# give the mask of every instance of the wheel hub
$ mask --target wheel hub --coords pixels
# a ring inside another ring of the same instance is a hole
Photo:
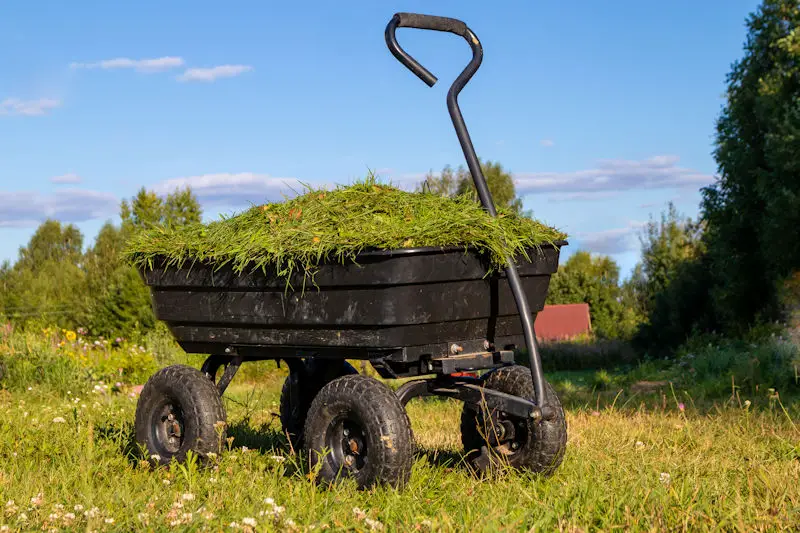
[[[330,443],[329,447],[332,451],[332,455],[331,459],[337,464],[342,465],[355,474],[365,466],[367,459],[367,453],[366,438],[360,425],[356,420],[346,419],[334,422],[331,426],[326,440]]]
[[[158,415],[154,421],[154,427],[155,441],[162,450],[162,451],[172,455],[178,451],[183,443],[184,433],[184,423],[182,413],[178,407],[170,403],[166,403],[158,413]]]

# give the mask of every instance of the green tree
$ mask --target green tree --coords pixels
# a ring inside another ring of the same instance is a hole
[[[123,200],[120,209],[120,217],[122,221],[123,229],[134,228],[143,228],[155,225],[180,226],[193,223],[200,223],[202,215],[202,210],[196,198],[190,188],[178,189],[171,193],[164,200],[153,191],[149,191],[142,187],[130,201]]]
[[[719,171],[719,180],[703,190],[702,215],[707,225],[706,238],[713,277],[710,286],[714,312],[727,331],[741,333],[759,319],[772,320],[781,316],[777,290],[782,281],[800,266],[800,172],[800,66],[800,7],[797,0],[765,0],[747,22],[748,32],[743,59],[734,64],[728,77],[727,102],[717,122],[715,155]]]
[[[609,338],[626,338],[632,334],[634,325],[633,316],[626,310],[621,301],[621,293],[619,285],[619,267],[611,257],[600,255],[593,255],[586,251],[577,251],[565,262],[551,278],[546,304],[589,303],[593,331],[599,336]]]
[[[202,210],[196,198],[189,188],[174,191],[163,198],[142,187],[130,201],[124,200],[120,206],[120,216],[122,223],[119,228],[108,222],[101,228],[92,247],[86,253],[86,263],[92,300],[89,327],[93,333],[110,336],[115,335],[129,336],[152,328],[155,324],[155,317],[152,311],[150,293],[136,269],[121,260],[121,254],[127,240],[134,231],[155,225],[181,226],[201,222]]]
[[[706,251],[702,242],[703,230],[702,223],[695,222],[690,218],[682,218],[672,202],[669,202],[667,211],[661,215],[660,221],[650,220],[640,238],[642,254],[641,262],[637,266],[629,282],[630,290],[634,293],[637,307],[646,316],[652,312],[656,296],[665,291],[678,272],[680,266],[686,262],[699,258]]]
[[[417,185],[417,191],[426,191],[445,196],[454,197],[460,195],[469,195],[476,203],[480,201],[470,172],[463,165],[454,171],[448,164],[437,177],[430,171],[424,180]],[[496,207],[509,209],[515,213],[522,214],[522,200],[517,197],[513,177],[510,173],[503,169],[502,165],[498,162],[487,161],[486,163],[481,162],[481,168]]]
[[[658,223],[651,219],[640,238],[642,246],[642,259],[636,266],[632,275],[622,287],[624,305],[641,318],[635,340],[641,349],[660,353],[675,348],[697,330],[707,328],[711,324],[709,312],[707,259],[703,240],[703,224],[681,216],[671,202]]]
[[[2,302],[3,312],[8,318],[20,322],[56,322],[69,327],[79,325],[86,317],[88,300],[86,288],[86,276],[82,263],[83,256],[82,251],[83,237],[78,228],[70,224],[64,225],[54,220],[46,220],[36,230],[26,246],[20,248],[18,258],[13,267],[4,266],[2,275],[3,293]]]

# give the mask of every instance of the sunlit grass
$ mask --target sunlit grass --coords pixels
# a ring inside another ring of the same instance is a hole
[[[461,462],[458,426],[460,404],[450,400],[413,400],[408,408],[418,448],[410,485],[400,492],[386,488],[360,493],[350,483],[328,490],[316,487],[301,459],[290,452],[276,418],[282,371],[273,371],[265,383],[235,383],[226,398],[232,440],[209,468],[190,466],[153,469],[138,456],[131,436],[135,397],[87,388],[64,395],[37,389],[0,394],[0,494],[4,508],[0,523],[17,530],[64,529],[111,531],[152,530],[228,530],[233,522],[237,528],[263,531],[368,529],[470,531],[584,530],[758,530],[795,529],[800,525],[800,461],[800,433],[782,410],[731,407],[702,414],[676,409],[601,407],[599,411],[578,407],[568,410],[569,440],[565,462],[550,480],[507,471],[494,479],[476,479]]]

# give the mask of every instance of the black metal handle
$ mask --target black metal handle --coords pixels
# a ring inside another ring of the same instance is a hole
[[[386,42],[390,50],[395,57],[428,85],[432,87],[438,79],[403,50],[398,44],[395,34],[397,27],[410,27],[450,32],[465,38],[470,45],[473,53],[472,60],[452,84],[447,96],[447,106],[466,160],[482,205],[493,216],[498,215],[457,101],[457,96],[478,69],[482,61],[483,55],[482,47],[476,36],[463,22],[450,18],[404,13],[396,13],[388,24],[385,33]],[[549,405],[545,387],[540,355],[534,329],[532,314],[514,261],[507,257],[506,275],[519,312],[529,357],[529,362],[536,399],[536,404],[541,408],[543,419],[551,419],[556,413]]]
[[[449,32],[464,38],[471,44],[478,44],[477,39],[464,22],[452,18],[410,13],[396,13],[387,26],[385,34],[387,45],[395,57],[431,88],[437,81],[437,77],[430,72],[401,48],[396,39],[395,32],[397,27],[404,27]]]

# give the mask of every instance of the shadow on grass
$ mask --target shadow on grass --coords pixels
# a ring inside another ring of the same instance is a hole
[[[257,428],[253,428],[247,419],[241,419],[233,424],[229,425],[227,431],[228,438],[233,437],[233,447],[239,447],[243,446],[261,453],[268,453],[272,455],[278,454],[282,454],[291,450],[288,439],[282,433],[271,428],[269,424],[263,424]]]
[[[130,422],[122,422],[115,423],[111,422],[97,427],[95,429],[98,439],[108,441],[115,445],[126,459],[134,466],[139,461],[147,458],[146,452],[136,441],[134,424]]]
[[[414,453],[415,460],[425,459],[431,466],[444,469],[448,471],[458,469],[469,471],[469,467],[463,454],[449,450],[441,450],[424,446],[416,446]]]

